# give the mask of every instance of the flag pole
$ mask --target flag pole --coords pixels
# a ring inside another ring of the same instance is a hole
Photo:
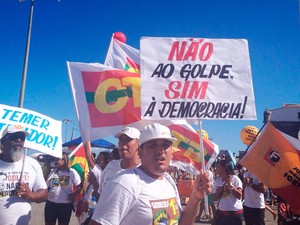
[[[22,81],[21,85],[19,101],[19,105],[18,106],[23,109],[24,97],[26,82],[27,72],[28,65],[28,61],[30,45],[31,37],[32,23],[34,4],[34,0],[31,0],[30,14],[29,19],[28,30],[27,35],[27,39],[25,53],[23,68]]]
[[[28,65],[28,61],[30,45],[31,36],[32,24],[33,13],[34,5],[34,0],[31,0],[30,12],[29,19],[27,35],[26,47],[25,52],[24,62],[23,67],[22,80],[20,92],[19,101],[18,107],[23,108],[24,98],[25,89],[26,83],[27,71]],[[26,158],[27,152],[27,147],[25,147],[23,161],[20,178],[19,181],[21,183],[23,176]]]
[[[113,50],[114,34],[114,32],[111,37],[110,43],[109,46],[105,59],[104,63],[106,66],[106,64],[108,60],[108,56],[112,54],[111,53]]]
[[[203,139],[202,134],[202,121],[200,118],[198,121],[199,132],[200,144],[200,150],[202,165],[202,170],[205,172],[206,171],[204,155]],[[208,197],[206,193],[204,193],[205,213],[207,215],[209,215],[208,201]]]

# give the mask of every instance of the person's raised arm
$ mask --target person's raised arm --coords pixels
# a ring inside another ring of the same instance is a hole
[[[93,169],[96,164],[96,162],[92,154],[92,150],[90,141],[84,143],[84,148],[86,156],[88,162],[89,168]]]

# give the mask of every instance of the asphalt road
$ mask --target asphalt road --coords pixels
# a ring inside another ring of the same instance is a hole
[[[29,224],[30,225],[40,225],[44,224],[44,209],[45,203],[32,203],[32,218]],[[277,220],[278,219],[274,220],[272,214],[268,211],[266,209],[266,213],[265,224],[268,225],[277,225]],[[72,213],[71,222],[70,220],[70,225],[79,225],[74,213]],[[203,220],[200,221],[200,223],[195,223],[195,225],[204,224],[210,224],[208,220],[203,219]],[[272,206],[274,207],[270,207],[276,212],[277,212],[277,206]]]

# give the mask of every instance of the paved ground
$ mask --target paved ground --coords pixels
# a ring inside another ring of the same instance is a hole
[[[44,221],[44,211],[45,203],[32,203],[32,217],[30,222],[29,225],[41,225],[45,224]],[[72,216],[71,218],[70,225],[77,225],[79,224],[76,217],[74,213],[72,211]]]
[[[274,220],[273,216],[270,212],[266,210],[265,219],[265,225],[277,225],[277,218],[276,216],[276,220]],[[201,223],[195,223],[195,225],[210,224],[212,224],[207,220],[204,219],[199,222]],[[269,206],[273,209],[273,211],[277,213],[277,206],[272,206],[274,207]],[[243,225],[245,224],[244,222]]]
[[[40,225],[44,224],[44,209],[45,203],[33,203],[32,206],[32,218],[29,225]],[[268,225],[277,225],[277,219],[274,221],[272,214],[268,211],[266,209],[266,213],[265,224]],[[77,225],[79,224],[74,214],[75,213],[72,213],[71,222],[70,220],[70,225]],[[201,223],[195,223],[195,225],[204,224],[210,224],[208,220],[204,220],[204,219],[199,222]],[[274,207],[271,208],[276,212],[277,212],[277,207],[276,206]]]

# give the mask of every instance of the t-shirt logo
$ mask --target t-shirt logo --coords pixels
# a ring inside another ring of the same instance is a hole
[[[180,215],[178,205],[175,197],[170,199],[167,199],[151,201],[150,202],[151,207],[153,215],[153,225],[177,225],[178,223],[179,217]]]
[[[70,177],[65,175],[59,177],[60,181],[60,185],[63,186],[68,186],[69,184]]]
[[[7,178],[7,177],[6,173],[0,172],[0,191],[6,190],[5,189],[5,185]]]

